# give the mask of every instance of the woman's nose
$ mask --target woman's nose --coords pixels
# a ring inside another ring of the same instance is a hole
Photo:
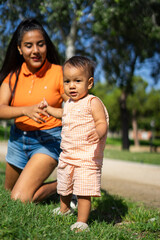
[[[39,52],[39,50],[37,45],[34,45],[33,48],[33,52]]]

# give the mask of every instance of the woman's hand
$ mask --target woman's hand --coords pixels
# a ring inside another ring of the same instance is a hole
[[[24,107],[23,114],[27,116],[36,122],[42,124],[40,123],[47,122],[43,119],[42,115],[47,116],[48,118],[48,113],[45,113],[47,112],[43,109],[39,107],[39,104],[36,105]]]

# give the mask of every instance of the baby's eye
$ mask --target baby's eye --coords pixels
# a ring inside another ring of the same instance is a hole
[[[68,80],[64,80],[64,83],[68,84],[70,81]]]
[[[78,82],[78,83],[82,81],[77,79],[76,82]]]

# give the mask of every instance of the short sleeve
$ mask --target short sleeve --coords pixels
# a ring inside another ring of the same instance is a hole
[[[59,80],[60,92],[61,95],[64,94],[63,80],[63,72],[62,68],[61,68]]]
[[[11,88],[13,89],[16,79],[15,73],[14,75],[13,73],[11,80]],[[9,84],[10,76],[12,74],[8,74],[6,78],[5,78],[3,82],[7,83],[8,84]]]

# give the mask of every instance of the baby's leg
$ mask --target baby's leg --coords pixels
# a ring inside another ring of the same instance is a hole
[[[70,208],[70,204],[72,196],[72,194],[69,195],[65,196],[62,196],[61,194],[60,199],[60,211],[63,213],[67,212]]]
[[[77,222],[82,222],[87,223],[89,216],[91,208],[91,197],[89,196],[78,196],[78,215]]]

